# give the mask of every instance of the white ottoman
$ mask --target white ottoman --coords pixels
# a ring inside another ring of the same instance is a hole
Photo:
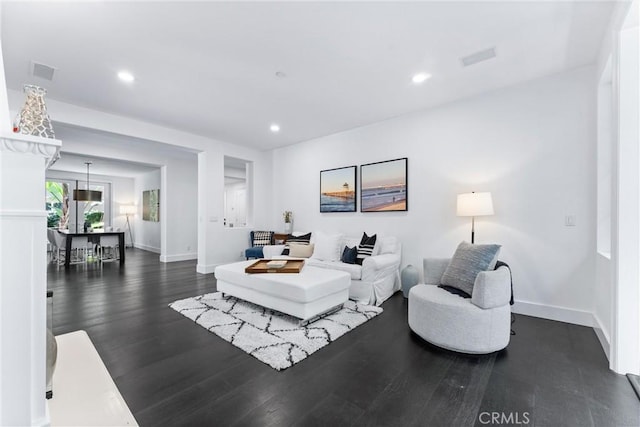
[[[272,273],[248,274],[244,272],[245,268],[256,261],[244,261],[215,267],[215,275],[217,282],[217,289],[222,292],[253,303],[294,316],[307,322],[321,315],[335,310],[341,307],[348,299],[351,280],[348,273],[335,270],[313,267],[305,265],[300,273]]]

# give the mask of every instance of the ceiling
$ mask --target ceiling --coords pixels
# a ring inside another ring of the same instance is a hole
[[[25,82],[45,86],[52,98],[235,143],[266,150],[346,130],[594,62],[614,5],[610,2],[287,2],[192,3],[110,2],[3,2],[2,7],[2,42],[8,87],[19,90]],[[462,67],[460,58],[494,46],[498,57],[466,68]],[[34,60],[57,68],[53,82],[30,76],[30,62]],[[135,74],[136,80],[128,85],[115,77],[118,71],[125,69]],[[419,87],[411,83],[412,74],[422,71],[433,76]],[[270,133],[269,126],[275,122],[281,126],[280,133]]]
[[[63,141],[61,156],[49,169],[68,172],[86,173],[86,161],[92,162],[90,169],[91,175],[104,175],[120,177],[132,177],[158,170],[167,158],[190,160],[196,164],[196,154],[191,150],[166,144],[74,126],[54,121],[53,125],[57,137]],[[113,153],[119,153],[118,158],[113,158]],[[105,155],[96,155],[92,153],[102,153]]]
[[[132,178],[139,175],[159,170],[159,167],[145,164],[92,156],[87,156],[66,152],[62,152],[60,158],[48,169],[59,171],[81,173],[86,174],[87,171],[85,162],[92,162],[89,170],[90,176],[99,175]]]

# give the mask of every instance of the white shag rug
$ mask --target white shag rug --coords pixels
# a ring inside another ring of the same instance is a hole
[[[308,356],[374,317],[383,312],[383,308],[356,303],[350,300],[345,303],[342,309],[305,326],[298,326],[299,319],[227,295],[223,297],[221,291],[172,302],[169,306],[183,315],[193,320],[198,324],[275,369],[280,371],[294,365]]]

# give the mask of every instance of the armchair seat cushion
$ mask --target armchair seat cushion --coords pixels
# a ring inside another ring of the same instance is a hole
[[[263,247],[259,246],[255,247],[252,247],[245,250],[245,256],[247,259],[252,258],[263,258]]]
[[[470,300],[450,293],[443,289],[433,285],[415,285],[409,292],[408,322],[411,329],[418,335],[432,344],[451,350],[464,353],[477,354],[489,353],[503,349],[508,345],[510,338],[510,308],[508,304],[490,309],[484,309],[472,304]]]

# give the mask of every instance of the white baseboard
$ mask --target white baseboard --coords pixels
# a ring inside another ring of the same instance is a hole
[[[34,426],[47,427],[51,427],[50,418],[48,415],[48,406],[46,409],[46,416],[38,418],[39,419],[32,420],[32,425]]]
[[[160,262],[166,263],[169,262],[173,262],[191,260],[197,259],[197,253],[184,253],[186,254],[166,255],[161,255],[160,258]]]
[[[600,343],[608,360],[610,360],[610,339],[607,331],[603,328],[602,323],[598,317],[595,313],[593,316],[593,328]]]
[[[136,243],[135,242],[134,247],[144,250],[149,251],[155,253],[161,253],[161,252],[160,248],[158,248],[142,244],[138,243]]]
[[[516,300],[514,305],[512,308],[512,312],[525,315],[574,324],[591,327],[594,327],[594,318],[593,313],[561,307],[548,305],[544,305]]]
[[[197,263],[196,268],[197,273],[204,274],[209,274],[214,273],[215,269],[219,264],[211,264],[207,265],[203,264],[198,264]]]

